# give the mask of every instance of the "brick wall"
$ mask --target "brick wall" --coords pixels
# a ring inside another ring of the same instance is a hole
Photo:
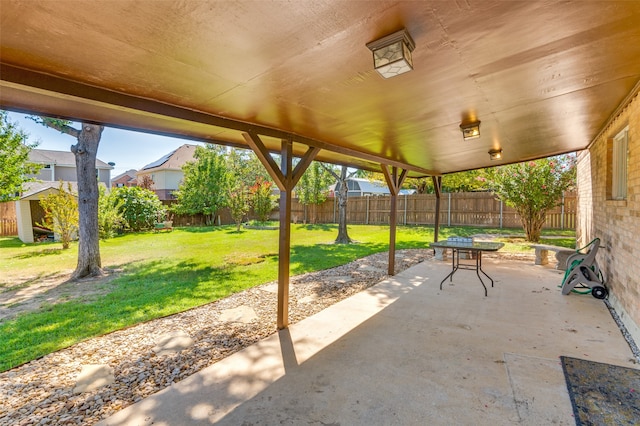
[[[603,270],[611,294],[610,301],[636,341],[640,343],[640,104],[639,85],[621,106],[589,149],[579,153],[577,166],[578,186],[577,237],[579,247],[584,246],[596,237],[601,238],[601,248],[598,254],[598,262]],[[613,138],[628,125],[628,167],[627,196],[626,200],[610,200],[611,188],[612,152]]]

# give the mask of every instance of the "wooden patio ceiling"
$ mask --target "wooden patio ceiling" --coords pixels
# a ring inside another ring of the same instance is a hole
[[[0,0],[0,107],[244,147],[249,147],[243,133],[258,134],[268,151],[281,151],[281,140],[293,140],[293,155],[302,156],[310,146],[320,148],[315,159],[380,171],[380,163],[408,170],[408,176],[437,175],[500,164],[489,159],[488,149],[503,148],[503,164],[584,149],[640,79],[640,1],[600,1],[576,2],[464,0],[438,1],[170,1],[74,1]],[[365,44],[404,27],[415,41],[414,71],[386,80],[373,71],[372,56]],[[463,142],[459,123],[474,118],[481,120],[481,138]]]

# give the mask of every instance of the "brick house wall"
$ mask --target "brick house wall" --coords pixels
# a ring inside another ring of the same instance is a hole
[[[640,342],[640,106],[639,83],[610,119],[602,131],[588,149],[579,153],[577,167],[578,205],[576,222],[578,247],[582,247],[598,236],[601,240],[601,247],[598,253],[598,263],[603,270],[610,293],[610,302],[633,337],[635,341]],[[625,200],[612,200],[613,138],[628,127],[627,195]]]

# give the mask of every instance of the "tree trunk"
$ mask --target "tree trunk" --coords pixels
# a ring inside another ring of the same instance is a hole
[[[342,166],[339,184],[340,188],[336,194],[338,203],[338,212],[339,220],[338,235],[334,243],[343,244],[348,244],[353,242],[348,235],[347,230],[347,206],[348,188],[346,180],[347,178],[347,166]]]
[[[72,146],[71,150],[75,155],[78,184],[79,236],[78,261],[76,269],[72,275],[72,280],[90,276],[102,275],[101,262],[99,246],[98,221],[98,180],[96,174],[96,159],[103,126],[86,123],[82,123],[82,127],[77,137],[78,143]]]
[[[519,213],[526,236],[527,241],[536,243],[540,241],[541,231],[546,219],[546,210],[541,212],[523,212]]]

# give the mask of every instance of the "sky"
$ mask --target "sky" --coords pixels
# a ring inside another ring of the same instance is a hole
[[[115,166],[111,173],[111,179],[128,170],[133,169],[139,170],[144,166],[162,157],[184,144],[201,144],[192,140],[173,138],[151,134],[123,130],[109,127],[105,127],[96,157],[106,163],[114,162]],[[77,142],[72,136],[63,134],[56,130],[48,128],[29,119],[25,113],[8,112],[9,120],[15,124],[29,135],[28,142],[38,142],[38,149],[65,151],[70,151],[70,147]],[[74,127],[80,128],[77,122]]]

